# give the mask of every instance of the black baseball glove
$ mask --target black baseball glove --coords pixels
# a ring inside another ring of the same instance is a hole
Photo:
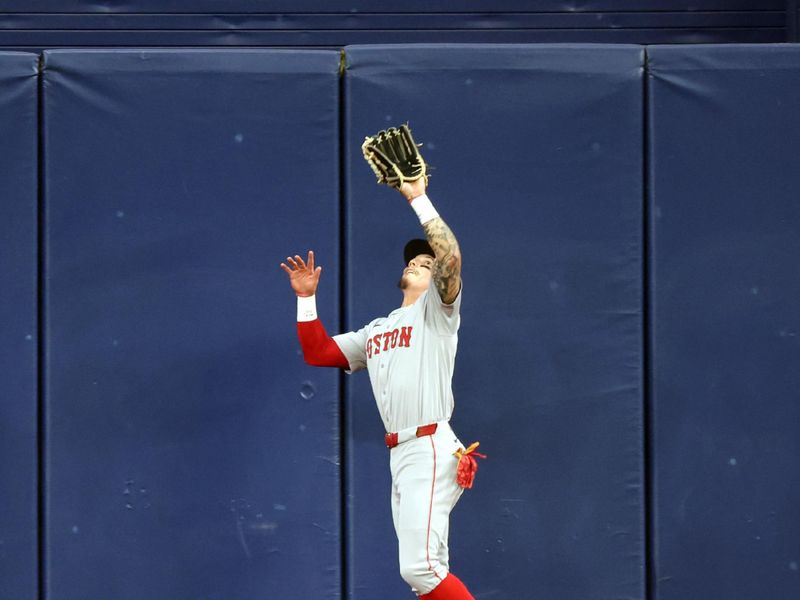
[[[367,137],[362,145],[362,151],[365,159],[376,175],[378,183],[399,189],[404,182],[412,182],[424,177],[427,185],[427,165],[419,151],[419,147],[415,143],[408,125],[402,125],[398,128],[390,128],[379,132],[373,136]]]

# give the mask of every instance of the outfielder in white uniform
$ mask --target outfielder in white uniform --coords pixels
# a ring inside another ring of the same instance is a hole
[[[400,190],[420,218],[427,240],[412,240],[405,247],[406,265],[399,285],[404,295],[402,305],[384,317],[376,319],[357,331],[329,337],[317,316],[315,298],[321,267],[315,267],[313,251],[309,251],[306,262],[297,254],[280,265],[289,275],[291,284],[298,297],[298,333],[306,362],[316,366],[335,366],[352,373],[367,368],[378,408],[387,433],[385,439],[390,451],[392,516],[399,543],[400,574],[420,598],[431,600],[460,600],[473,598],[462,582],[449,571],[448,531],[450,513],[466,487],[471,487],[475,469],[474,445],[466,451],[449,425],[454,403],[451,385],[460,319],[461,287],[461,255],[456,237],[434,208],[426,194],[426,184],[424,178],[402,185]]]

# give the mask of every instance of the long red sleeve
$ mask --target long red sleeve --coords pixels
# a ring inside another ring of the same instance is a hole
[[[297,323],[298,335],[305,360],[309,365],[316,366],[336,367],[343,369],[349,369],[349,362],[336,343],[327,333],[319,318],[315,320]]]

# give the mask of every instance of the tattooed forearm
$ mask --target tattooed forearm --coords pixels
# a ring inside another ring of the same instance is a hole
[[[435,260],[433,268],[433,280],[443,301],[448,304],[452,303],[456,298],[460,290],[461,282],[460,274],[461,270],[461,257],[459,245],[452,231],[441,218],[437,217],[427,222],[423,226],[428,241],[435,253]]]

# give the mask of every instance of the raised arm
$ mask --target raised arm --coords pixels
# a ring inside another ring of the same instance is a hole
[[[297,330],[305,361],[312,366],[325,366],[349,369],[349,362],[337,344],[327,333],[317,315],[315,295],[322,269],[321,265],[315,268],[313,251],[309,251],[305,262],[299,255],[287,258],[288,265],[281,262],[280,267],[288,274],[291,286],[297,296]]]
[[[408,201],[419,217],[428,241],[435,253],[435,260],[432,273],[433,281],[443,302],[447,304],[454,302],[461,288],[461,255],[458,241],[450,228],[438,214],[426,194],[426,184],[424,177],[412,182],[403,183],[399,191]]]
[[[315,268],[313,251],[309,250],[307,257],[307,263],[298,255],[286,259],[291,266],[281,262],[280,267],[289,275],[290,285],[298,297],[310,297],[315,295],[318,285],[322,269],[321,265]]]

